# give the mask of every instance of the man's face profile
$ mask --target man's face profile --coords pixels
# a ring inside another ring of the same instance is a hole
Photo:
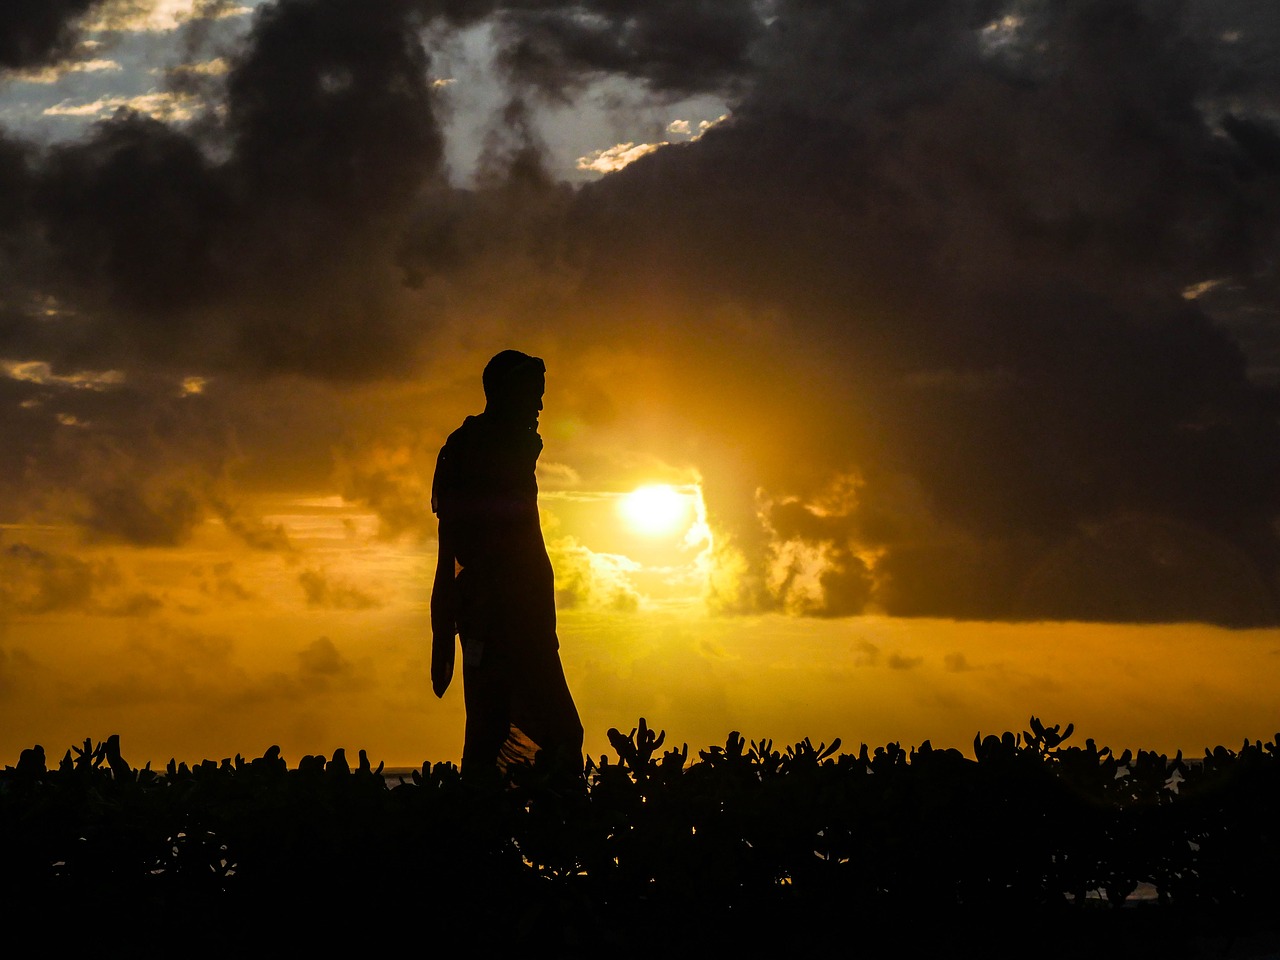
[[[545,391],[545,375],[540,372],[534,377],[530,377],[527,383],[519,393],[517,400],[519,415],[522,421],[526,420],[530,428],[536,430],[540,413],[543,408],[543,398]]]

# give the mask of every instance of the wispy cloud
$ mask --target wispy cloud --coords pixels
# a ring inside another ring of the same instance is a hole
[[[644,143],[638,144],[631,142],[621,143],[609,148],[594,151],[579,158],[576,163],[577,169],[601,174],[615,172],[624,168],[642,157],[670,144],[666,141],[656,143]]]
[[[118,72],[123,69],[120,63],[114,60],[98,58],[90,60],[61,63],[57,65],[20,71],[13,74],[12,79],[18,82],[45,85],[51,85],[57,83],[69,74],[80,73]]]
[[[664,140],[654,143],[623,142],[607,148],[593,151],[577,159],[576,166],[578,170],[603,174],[617,172],[645,156],[670,145],[671,141]],[[726,120],[729,114],[723,114],[713,120],[701,120],[695,126],[691,120],[677,119],[670,122],[667,127],[667,132],[681,138],[681,142],[696,142],[710,129]]]
[[[208,19],[221,19],[246,15],[252,12],[251,7],[222,0],[154,0],[150,3],[143,0],[111,0],[83,25],[88,32],[165,32],[174,30],[193,20]]]
[[[44,386],[59,386],[77,389],[99,391],[118,386],[125,382],[125,374],[118,370],[95,371],[83,370],[68,374],[55,374],[49,363],[42,361],[22,361],[0,360],[0,373],[13,380],[38,384]]]
[[[123,96],[104,96],[89,102],[81,103],[65,100],[42,111],[43,115],[90,118],[106,118],[122,109],[135,111],[163,121],[186,121],[194,118],[203,103],[201,99],[184,93],[152,91],[148,93],[129,97]]]
[[[230,69],[230,63],[224,58],[218,57],[209,60],[183,64],[170,68],[155,68],[148,72],[154,75],[174,74],[192,76],[222,76],[228,73]]]

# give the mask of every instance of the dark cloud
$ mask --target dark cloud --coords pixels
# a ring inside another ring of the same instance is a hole
[[[752,47],[763,38],[770,3],[709,0],[583,0],[569,4],[555,0],[427,0],[422,5],[436,26],[467,27],[486,20],[494,26],[500,61],[516,82],[531,86],[543,94],[562,99],[592,79],[607,75],[623,75],[637,79],[659,94],[682,93],[733,88],[750,72]]]
[[[7,241],[6,246],[12,245],[13,233],[30,214],[31,193],[34,179],[31,170],[32,148],[0,133],[0,195],[6,198],[6,202],[0,212],[0,239]],[[12,256],[15,251],[5,250],[6,254]]]
[[[762,519],[769,533],[772,546],[770,590],[784,609],[815,615],[838,616],[862,613],[872,598],[874,581],[868,559],[857,555],[859,537],[855,535],[857,506],[853,490],[847,489],[816,503],[806,504],[794,499],[763,505]]]
[[[213,565],[208,577],[202,568],[196,567],[192,572],[200,578],[199,590],[220,603],[235,602],[247,602],[257,599],[257,595],[232,576],[232,562],[221,562]]]
[[[335,580],[325,573],[314,569],[308,569],[299,574],[298,581],[303,589],[308,607],[317,608],[348,609],[360,610],[374,608],[381,605],[380,601],[355,586]]]
[[[891,669],[898,670],[910,670],[919,667],[923,662],[925,658],[918,656],[914,657],[897,654],[891,654],[887,660],[887,664]]]
[[[308,0],[281,0],[258,9],[245,53],[235,63],[227,83],[227,130],[232,139],[238,185],[269,208],[260,212],[266,218],[317,217],[310,226],[334,226],[357,232],[364,224],[346,223],[352,217],[384,216],[409,198],[434,174],[442,146],[431,103],[427,55],[417,34],[424,24],[413,3],[398,0],[373,7],[352,0],[318,3]]]
[[[0,68],[22,68],[52,63],[69,53],[77,38],[77,22],[87,11],[100,4],[102,0],[9,0],[0,7]]]
[[[138,354],[166,357],[186,354],[189,328],[178,320],[218,284],[225,281],[214,268],[215,247],[231,216],[229,192],[196,142],[186,134],[154,119],[124,112],[116,118],[99,125],[89,139],[53,149],[43,169],[38,194],[41,220],[69,281],[81,290],[86,306],[129,316],[130,320],[98,335],[116,342],[92,343],[93,350],[124,358]]]
[[[76,612],[110,616],[135,617],[146,616],[163,607],[163,601],[153,594],[128,589],[115,562],[110,559],[85,560],[75,556],[44,550],[19,541],[0,548],[0,617]]]
[[[352,690],[366,689],[370,684],[369,679],[359,667],[342,654],[338,646],[327,636],[321,636],[298,652],[298,671],[294,675],[274,677],[278,691],[261,691],[260,696],[278,696],[281,689],[289,697],[312,698],[319,692],[325,692],[335,688],[348,692]]]
[[[881,652],[879,647],[871,641],[863,639],[857,641],[852,645],[853,653],[853,661],[856,666],[873,666],[879,661]]]
[[[13,367],[8,378],[0,379],[0,394],[10,411],[0,422],[0,440],[23,454],[0,462],[0,484],[13,493],[3,507],[5,519],[73,520],[89,540],[123,542],[147,546],[171,546],[185,542],[198,523],[202,522],[235,454],[224,412],[201,396],[182,396],[173,380],[141,376],[133,381],[118,371],[71,369],[58,374],[47,363]]]
[[[222,522],[226,529],[252,549],[269,552],[291,553],[293,548],[286,531],[280,523],[267,523],[251,515],[247,515],[223,498],[213,495],[210,499],[210,507]]]
[[[328,680],[352,674],[352,665],[339,651],[331,639],[322,635],[298,653],[300,672],[304,679],[319,679]]]
[[[98,574],[91,563],[72,557],[54,555],[22,543],[5,546],[0,556],[4,571],[3,609],[7,613],[26,614],[85,609],[91,601]]]
[[[187,489],[177,487],[148,490],[133,484],[105,484],[88,491],[84,510],[75,518],[91,539],[123,541],[143,546],[175,546],[187,540],[193,528],[202,518],[200,504]]]
[[[424,538],[434,530],[434,516],[430,510],[431,493],[430,486],[436,451],[425,437],[400,436],[398,442],[380,443],[370,441],[336,452],[337,481],[343,497],[348,501],[367,505],[379,517],[379,536],[389,539],[408,534]]]
[[[611,0],[589,0],[578,4],[516,4],[505,7],[498,19],[502,62],[517,80],[534,86],[546,94],[562,97],[586,79],[605,74],[622,74],[645,81],[655,92],[682,93],[729,89],[738,84],[748,70],[751,49],[765,31],[758,6],[750,3],[725,3],[714,0],[655,0],[645,3],[618,3]]]

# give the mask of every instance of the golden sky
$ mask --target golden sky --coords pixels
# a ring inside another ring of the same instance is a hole
[[[1031,713],[1112,746],[1189,750],[1273,735],[1280,726],[1280,375],[1277,298],[1280,131],[1272,73],[1280,32],[1251,3],[1198,0],[1159,20],[1134,0],[907,5],[881,16],[872,4],[544,4],[247,0],[243,5],[79,0],[1,14],[0,159],[0,759],[118,733],[131,763],[251,754],[278,743],[290,761],[341,746],[399,766],[459,758],[463,715],[459,688],[438,702],[429,691],[427,606],[436,546],[428,492],[435,455],[448,432],[483,406],[479,371],[499,349],[517,348],[547,361],[539,504],[557,578],[562,656],[594,754],[641,716],[697,749],[727,736],[968,745],[975,734],[1024,728]]]

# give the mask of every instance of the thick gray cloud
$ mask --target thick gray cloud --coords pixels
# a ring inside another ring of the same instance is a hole
[[[8,0],[0,8],[0,68],[22,68],[54,62],[70,51],[76,40],[76,21],[102,0]]]

